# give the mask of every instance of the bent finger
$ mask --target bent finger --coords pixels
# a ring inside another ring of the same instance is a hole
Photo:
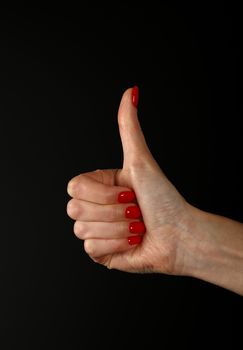
[[[82,221],[108,222],[127,221],[131,218],[141,218],[142,214],[138,206],[134,205],[130,206],[127,204],[121,204],[103,205],[86,201],[74,199],[71,199],[67,205],[67,212],[70,217],[75,220]],[[130,213],[132,216],[127,215]],[[136,210],[132,210],[134,207]],[[136,216],[132,215],[136,213]]]
[[[75,177],[69,181],[67,189],[68,194],[73,198],[80,199],[100,204],[113,204],[118,202],[118,196],[120,192],[131,191],[128,187],[118,186],[115,185],[115,176],[116,170],[97,170],[95,171],[81,174]]]
[[[97,259],[107,255],[112,255],[114,254],[124,252],[133,249],[135,244],[129,244],[129,238],[122,238],[120,239],[88,239],[84,241],[84,248],[87,254],[92,258]],[[142,239],[141,236],[133,236],[136,237],[140,237],[137,240],[136,244],[140,243]]]
[[[137,233],[133,233],[134,221],[132,223],[123,221],[117,222],[91,222],[75,221],[73,230],[76,236],[80,239],[84,240],[93,238],[94,239],[107,239],[126,238]],[[140,234],[144,234],[146,232],[140,232]]]

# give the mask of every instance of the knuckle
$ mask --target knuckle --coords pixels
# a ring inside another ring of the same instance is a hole
[[[87,184],[86,186],[82,180],[83,178],[81,175],[77,181],[75,191],[75,197],[76,195],[79,199],[80,198],[84,197],[86,192],[87,192],[88,188],[87,190]]]
[[[73,199],[72,199],[68,202],[67,207],[67,213],[71,218],[75,219],[77,216],[79,212],[79,207],[77,201]]]
[[[85,239],[84,246],[85,252],[90,256],[95,256],[95,246],[93,240],[89,239],[87,239],[86,241]]]
[[[75,177],[68,182],[67,191],[69,195],[73,197],[75,195],[77,184],[77,177]]]
[[[116,225],[116,232],[118,237],[122,237],[129,234],[128,223],[124,222],[117,222]]]
[[[68,194],[72,197],[80,197],[85,190],[86,189],[85,186],[82,181],[83,177],[82,175],[79,175],[70,180],[68,184],[67,189]]]
[[[77,220],[74,224],[74,228],[73,230],[75,235],[80,239],[85,239],[87,236],[87,229],[85,223],[78,221]]]
[[[115,251],[119,252],[124,250],[124,244],[123,240],[117,240],[115,246]]]
[[[114,225],[113,231],[112,235],[113,233],[113,238],[121,238],[123,236],[124,232],[124,227],[122,222],[116,222]]]
[[[111,206],[107,207],[107,211],[106,216],[108,221],[112,221],[116,220],[120,217],[120,213],[119,206],[117,205],[109,205]]]
[[[114,199],[115,195],[113,190],[111,189],[106,191],[105,190],[104,197],[105,203],[108,204],[114,202]]]

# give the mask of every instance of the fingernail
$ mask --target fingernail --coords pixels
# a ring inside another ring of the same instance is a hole
[[[132,90],[132,102],[133,104],[137,109],[139,97],[139,90],[138,86],[134,86]]]
[[[139,221],[140,222],[133,222],[129,224],[129,230],[131,233],[144,234],[146,232],[146,228],[143,222]]]
[[[118,202],[123,203],[127,203],[131,202],[135,200],[136,196],[134,191],[122,191],[124,192],[120,192],[118,196]]]
[[[125,217],[128,218],[137,219],[141,217],[142,216],[140,208],[137,206],[130,206],[126,208],[125,213]]]
[[[129,245],[135,245],[141,243],[142,239],[142,236],[130,236],[132,237],[128,237],[128,241]]]

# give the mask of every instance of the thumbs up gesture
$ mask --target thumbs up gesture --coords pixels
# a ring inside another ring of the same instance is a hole
[[[97,170],[81,174],[73,178],[68,185],[68,194],[72,197],[67,206],[67,212],[70,217],[75,220],[74,229],[76,236],[84,241],[84,249],[93,260],[108,267],[130,272],[158,272],[170,274],[186,274],[185,265],[190,257],[188,250],[193,241],[191,212],[193,208],[185,200],[166,177],[153,157],[147,145],[137,116],[138,94],[138,87],[124,91],[118,113],[118,122],[123,151],[123,165],[122,169]]]

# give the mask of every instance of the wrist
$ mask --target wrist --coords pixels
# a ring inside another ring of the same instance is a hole
[[[240,294],[243,294],[243,224],[225,217],[205,212],[201,210],[189,205],[190,226],[191,238],[187,253],[191,257],[187,261],[183,274],[210,282],[234,291]]]
[[[186,202],[185,229],[181,230],[179,237],[178,255],[176,261],[176,274],[178,270],[180,275],[189,276],[193,277],[200,278],[200,271],[204,269],[207,261],[207,255],[210,248],[206,246],[209,241],[206,236],[208,230],[206,227],[208,224],[210,214],[199,209],[193,206]]]
[[[214,248],[216,248],[214,243],[213,238],[210,233],[210,227],[211,217],[213,214],[208,213],[188,204],[188,238],[185,239],[185,252],[184,250],[185,258],[184,257],[185,262],[183,271],[183,275],[191,276],[192,277],[201,278],[201,274],[208,270],[208,266],[210,263],[212,253]]]

